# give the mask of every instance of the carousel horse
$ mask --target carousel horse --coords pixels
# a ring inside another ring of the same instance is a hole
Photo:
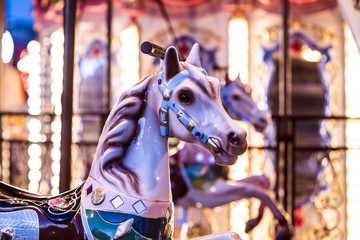
[[[3,183],[0,184],[0,227],[2,233],[13,239],[94,239],[172,239],[172,225],[173,207],[170,184],[168,146],[168,137],[175,137],[185,142],[197,143],[210,151],[218,164],[231,165],[237,161],[237,156],[242,154],[247,150],[246,132],[228,116],[221,104],[219,80],[208,76],[200,64],[198,44],[194,44],[186,62],[179,62],[175,47],[169,47],[166,52],[163,66],[159,72],[146,77],[133,87],[123,93],[109,115],[101,134],[89,176],[82,185],[73,190],[52,197],[35,194]],[[197,239],[241,239],[236,233],[229,232],[201,237]]]
[[[249,232],[259,223],[263,216],[265,206],[268,206],[275,218],[278,220],[281,227],[276,239],[290,239],[290,233],[287,221],[283,220],[290,217],[286,213],[272,196],[269,190],[270,186],[269,179],[264,175],[253,176],[237,181],[230,181],[227,177],[227,168],[215,165],[213,156],[203,148],[193,144],[185,143],[182,147],[177,147],[179,151],[173,151],[173,155],[170,156],[171,162],[171,178],[173,198],[175,204],[185,208],[199,206],[207,208],[214,208],[230,202],[252,197],[260,200],[260,205],[257,217],[248,221],[246,227],[245,231]],[[239,76],[235,81],[231,81],[226,77],[226,83],[221,89],[222,103],[229,116],[236,120],[246,121],[253,125],[258,132],[264,132],[268,124],[266,112],[259,109],[251,96],[251,88],[241,82]]]

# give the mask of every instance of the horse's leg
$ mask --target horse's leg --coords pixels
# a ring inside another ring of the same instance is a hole
[[[192,240],[241,240],[240,236],[236,233],[234,232],[223,232],[225,233],[221,233],[213,234],[197,238],[193,238]]]
[[[238,181],[236,182],[239,182],[251,184],[257,186],[266,190],[269,190],[270,186],[270,182],[268,178],[264,175],[258,175],[256,176],[251,176]],[[263,216],[264,212],[265,205],[261,202],[258,211],[258,216],[254,218],[247,221],[245,231],[247,233],[249,232],[259,224]]]
[[[199,191],[192,188],[184,198],[178,200],[179,204],[184,205],[188,204],[191,205],[198,203],[201,203],[203,207],[212,208],[234,201],[242,199],[252,198],[256,198],[260,200],[262,204],[270,209],[274,216],[278,221],[281,227],[281,229],[278,236],[285,236],[285,238],[278,238],[281,239],[289,239],[291,234],[288,224],[288,215],[271,195],[269,192],[254,185],[249,184],[244,182],[239,182],[223,181],[217,183],[210,191],[206,192]]]
[[[251,219],[246,222],[245,232],[248,233],[254,228],[258,225],[262,218],[263,217],[265,205],[261,203],[258,210],[258,216],[255,218]]]

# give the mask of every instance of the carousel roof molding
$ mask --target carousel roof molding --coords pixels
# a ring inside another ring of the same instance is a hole
[[[247,12],[255,8],[264,10],[271,13],[281,14],[282,8],[282,0],[165,0],[112,0],[112,5],[114,16],[127,15],[127,16],[136,17],[144,14],[161,17],[162,14],[158,4],[163,4],[170,17],[175,19],[184,18],[193,18],[199,16],[203,16],[221,11],[236,12],[236,11]],[[64,0],[35,0],[34,3],[35,18],[39,28],[44,27],[46,21],[55,22],[62,22],[62,17],[64,4]],[[310,14],[330,9],[337,8],[337,0],[289,0],[290,6],[290,14],[295,16],[300,15]],[[78,11],[83,14],[93,17],[97,19],[96,15],[105,14],[108,8],[107,4],[108,0],[85,0],[87,1],[78,0]]]

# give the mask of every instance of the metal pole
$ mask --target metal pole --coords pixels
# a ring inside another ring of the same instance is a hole
[[[5,5],[4,0],[0,0],[0,20],[1,18],[0,25],[0,36],[2,40],[2,36],[5,31],[5,15],[4,13],[5,9]],[[4,65],[2,60],[0,56],[0,86],[3,86],[4,76]],[[3,151],[2,144],[3,146],[3,141],[1,141],[0,144],[0,179],[3,180],[2,177],[2,159]],[[0,136],[2,136],[2,130],[3,132],[2,125],[2,115],[0,115]],[[3,91],[6,90],[1,88],[0,91],[0,99],[2,99]],[[0,101],[0,112],[1,110],[2,112],[4,103]],[[2,47],[0,43],[0,54],[2,51]]]
[[[75,32],[76,12],[77,0],[65,0],[64,11],[64,35],[65,39],[64,44],[64,81],[62,97],[62,112],[61,119],[62,123],[61,140],[61,158],[60,167],[61,165],[60,174],[60,192],[64,192],[70,189],[71,177],[71,155],[72,133],[72,126],[73,104],[73,84],[74,62],[74,52]]]
[[[107,30],[108,28],[107,35],[107,89],[108,93],[107,96],[108,100],[107,105],[107,112],[110,112],[111,108],[111,101],[112,97],[111,90],[111,70],[112,54],[111,50],[112,44],[112,9],[113,11],[112,4],[112,0],[108,0],[107,19]]]
[[[3,34],[5,31],[5,5],[4,0],[0,0],[0,35],[0,39],[2,39]],[[4,65],[2,60],[0,56],[0,81],[1,85],[2,85],[4,74]],[[0,89],[0,99],[2,99],[2,96],[4,89]],[[1,102],[0,103],[1,111],[4,104],[5,103]],[[2,44],[0,44],[0,54],[2,51]]]
[[[283,111],[283,121],[282,121],[284,133],[284,165],[283,169],[284,175],[284,195],[283,202],[285,210],[286,210],[292,213],[292,204],[291,200],[292,196],[292,183],[293,179],[292,172],[292,158],[291,149],[292,143],[289,142],[290,140],[289,136],[292,130],[292,123],[290,122],[288,117],[292,110],[291,97],[291,77],[289,77],[289,58],[288,51],[289,33],[288,29],[289,27],[288,23],[289,19],[289,4],[288,0],[282,0],[283,6],[282,12],[283,20],[282,18],[283,26],[283,46],[282,57],[283,61],[282,67],[282,71],[283,97],[283,103],[284,103],[282,107]]]

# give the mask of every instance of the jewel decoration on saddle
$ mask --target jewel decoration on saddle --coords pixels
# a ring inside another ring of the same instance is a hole
[[[101,188],[97,188],[93,193],[92,191],[91,200],[94,205],[98,205],[102,203],[105,199],[105,190]]]

